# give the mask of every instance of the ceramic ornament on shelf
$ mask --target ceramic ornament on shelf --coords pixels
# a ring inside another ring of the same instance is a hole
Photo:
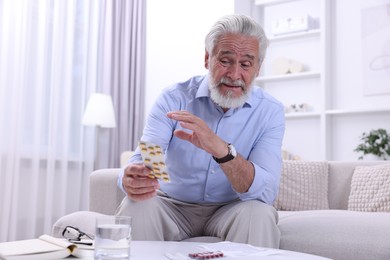
[[[303,64],[299,62],[294,60],[290,60],[289,67],[289,72],[292,73],[298,73],[303,72]]]
[[[304,71],[304,67],[303,64],[295,60],[289,59],[285,57],[279,57],[274,60],[272,64],[272,68],[273,74],[280,75],[291,73],[299,73]]]
[[[290,65],[289,59],[288,59],[284,57],[280,57],[276,59],[275,59],[272,64],[272,68],[273,74],[281,75],[289,73],[289,69]]]
[[[285,107],[285,113],[302,112],[308,112],[313,111],[313,109],[309,104],[305,103],[300,103],[302,104],[292,104],[289,106]]]

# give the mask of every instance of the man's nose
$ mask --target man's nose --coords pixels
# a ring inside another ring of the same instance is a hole
[[[229,72],[227,76],[231,78],[233,80],[237,80],[241,79],[241,68],[239,64],[232,64],[229,68]]]

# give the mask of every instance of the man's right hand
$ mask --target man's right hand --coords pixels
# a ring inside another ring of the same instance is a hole
[[[159,189],[159,184],[156,178],[153,179],[148,176],[151,170],[142,164],[129,164],[125,169],[122,181],[125,192],[126,191],[127,195],[131,200],[136,201],[140,201],[152,198],[157,195],[157,189]]]

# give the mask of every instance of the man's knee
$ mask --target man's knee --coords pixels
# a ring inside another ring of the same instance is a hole
[[[227,240],[244,243],[248,243],[257,246],[276,248],[279,248],[280,236],[280,232],[277,226],[278,216],[277,212],[273,207],[259,201],[250,201],[240,202],[235,205],[229,210],[231,218],[230,219],[231,223],[228,225],[230,228],[226,230],[222,229],[221,238]]]
[[[155,214],[149,214],[155,212],[160,207],[158,199],[156,197],[148,200],[137,202],[135,202],[126,197],[125,197],[116,211],[116,215],[125,215],[134,216],[138,215],[145,216],[150,216]]]
[[[270,221],[276,224],[277,224],[278,220],[278,216],[277,212],[274,207],[271,206],[260,201],[255,200],[252,200],[248,201],[242,202],[238,204],[239,209],[238,210],[240,217],[246,218],[249,220],[256,220],[256,222],[261,221],[267,222]]]
[[[132,217],[132,235],[134,240],[154,240],[158,241],[167,240],[179,240],[178,237],[179,231],[177,226],[167,213],[167,209],[159,198],[156,197],[148,200],[137,202],[132,201],[127,198],[124,199],[116,212],[117,215],[126,215]]]
[[[248,222],[250,233],[248,241],[251,245],[259,246],[275,248],[279,248],[280,238],[280,231],[277,226],[278,220],[278,214],[275,208],[259,201],[248,201],[247,205],[244,207],[251,219],[247,220]]]

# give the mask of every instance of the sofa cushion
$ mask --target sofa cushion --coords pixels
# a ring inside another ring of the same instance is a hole
[[[100,213],[88,211],[78,211],[80,212],[75,212],[62,217],[56,221],[52,227],[52,236],[62,238],[62,233],[66,226],[71,226],[77,228],[81,231],[85,233],[92,238],[94,238],[95,234],[96,218],[100,216],[107,216]]]
[[[351,190],[348,202],[348,210],[360,211],[379,212],[390,212],[390,163],[385,165],[365,166],[357,166],[352,177],[351,186]]]
[[[280,248],[282,249],[303,252],[340,260],[365,260],[369,259],[382,260],[388,260],[390,255],[390,248],[389,244],[390,238],[390,214],[382,212],[361,212],[342,210],[315,210],[313,211],[301,211],[279,212],[279,221],[278,226],[281,231],[281,237]]]
[[[279,193],[274,205],[277,210],[287,210],[291,211],[304,210],[329,209],[328,198],[328,163],[324,162],[290,161],[284,161],[283,164]]]

